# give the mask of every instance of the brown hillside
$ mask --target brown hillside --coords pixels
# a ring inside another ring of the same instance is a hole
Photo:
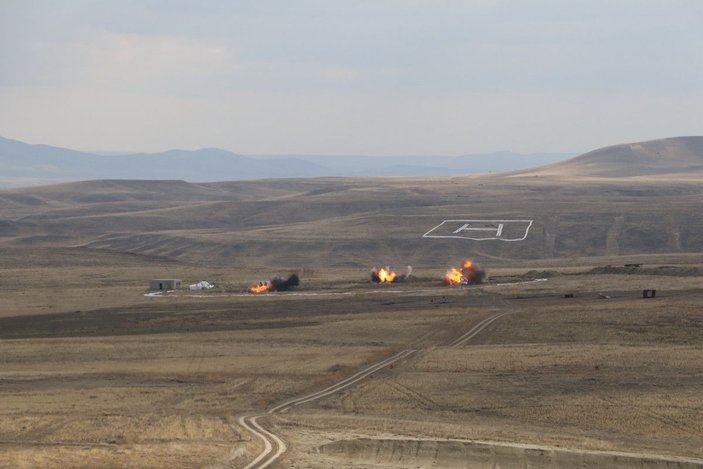
[[[679,137],[610,146],[592,151],[566,161],[512,174],[522,176],[563,176],[586,177],[623,177],[695,173],[703,173],[703,136]]]
[[[178,181],[164,182],[100,181],[39,188],[0,191],[0,249],[85,247],[190,262],[236,266],[316,267],[329,266],[367,267],[379,263],[448,266],[465,257],[492,262],[588,256],[703,252],[703,215],[696,209],[703,201],[703,180],[667,178],[594,179],[485,176],[479,177],[411,179],[407,178],[333,178],[256,181],[208,184],[190,184]],[[527,237],[521,242],[479,241],[464,239],[423,238],[424,233],[446,220],[534,220]]]

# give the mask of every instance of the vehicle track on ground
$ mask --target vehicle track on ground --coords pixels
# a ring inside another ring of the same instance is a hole
[[[257,421],[262,418],[279,413],[284,413],[293,407],[320,399],[340,391],[351,386],[386,367],[416,352],[414,349],[405,349],[385,359],[368,366],[355,374],[324,389],[301,397],[289,400],[269,409],[266,413],[249,416],[243,416],[238,419],[238,423],[248,431],[264,442],[264,448],[257,458],[247,465],[244,469],[263,469],[274,463],[287,449],[286,443],[278,436],[267,430]]]
[[[264,443],[264,447],[254,460],[249,463],[244,469],[264,469],[277,461],[287,450],[287,445],[279,436],[264,428],[258,420],[277,414],[285,413],[293,407],[320,399],[336,393],[353,385],[384,368],[404,359],[417,352],[417,349],[405,349],[385,359],[370,365],[354,374],[322,390],[286,401],[271,408],[265,413],[261,414],[240,416],[237,423]],[[497,320],[509,314],[515,314],[515,310],[511,309],[507,311],[500,311],[485,318],[469,330],[448,344],[449,347],[456,348],[463,346]],[[507,300],[498,297],[498,301],[504,308],[512,308]]]
[[[389,379],[385,381],[386,385],[413,401],[417,402],[425,408],[433,410],[441,410],[442,406],[428,397],[413,389],[403,384]]]
[[[599,399],[609,405],[619,407],[625,407],[635,412],[650,418],[658,422],[663,425],[667,425],[675,429],[693,436],[703,437],[703,434],[689,423],[677,420],[671,417],[642,406],[636,405],[617,398],[607,398],[603,397]]]
[[[453,348],[457,348],[464,345],[473,338],[495,321],[506,315],[515,313],[512,311],[508,311],[494,314],[484,319],[477,324],[471,329],[450,343],[449,346]]]

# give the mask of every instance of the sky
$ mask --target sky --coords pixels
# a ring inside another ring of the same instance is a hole
[[[125,152],[219,147],[243,154],[456,155],[504,150],[524,152],[583,152],[606,145],[674,136],[703,135],[703,3],[699,0],[352,0],[250,0],[216,1],[154,0],[76,1],[0,0],[0,136],[78,149]]]

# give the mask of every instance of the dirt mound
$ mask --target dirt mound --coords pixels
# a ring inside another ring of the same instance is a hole
[[[529,280],[543,278],[551,278],[560,274],[556,271],[548,270],[540,270],[542,271],[534,270],[530,270],[524,274],[519,278],[523,279],[527,279]]]
[[[345,460],[354,465],[363,464],[369,467],[432,467],[443,468],[460,467],[483,468],[506,467],[605,467],[632,468],[650,467],[668,468],[703,468],[703,461],[673,457],[669,458],[652,455],[572,450],[552,447],[543,447],[531,445],[513,445],[502,443],[441,440],[401,440],[379,439],[358,439],[338,441],[321,446],[317,449],[321,454]]]
[[[695,267],[661,266],[648,268],[639,266],[612,266],[608,265],[594,268],[584,273],[587,274],[595,275],[610,274],[623,274],[646,275],[675,276],[683,277],[692,276],[703,276],[703,268]]]

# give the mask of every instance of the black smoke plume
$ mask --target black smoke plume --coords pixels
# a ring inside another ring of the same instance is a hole
[[[273,291],[286,291],[292,288],[299,286],[300,282],[299,276],[295,273],[290,275],[287,279],[279,276],[275,277],[270,280]]]

